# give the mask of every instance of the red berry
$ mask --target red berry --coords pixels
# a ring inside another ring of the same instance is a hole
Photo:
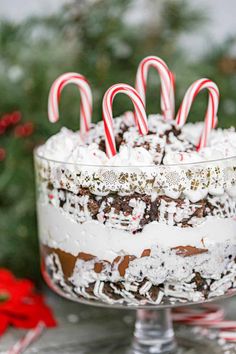
[[[32,122],[27,122],[27,123],[16,126],[14,132],[15,132],[15,136],[18,137],[25,137],[29,136],[33,133],[34,127]]]
[[[21,117],[21,112],[17,111],[16,111],[12,113],[10,117],[11,119],[11,124],[15,125],[16,124],[20,121],[22,116]]]
[[[24,136],[29,136],[33,133],[34,127],[32,122],[28,122],[24,124]]]
[[[9,114],[4,114],[6,115],[2,116],[1,121],[1,126],[4,126],[6,129],[11,123],[11,115]]]

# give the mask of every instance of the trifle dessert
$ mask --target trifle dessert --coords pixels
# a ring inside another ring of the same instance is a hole
[[[91,126],[90,130],[81,136],[81,132],[73,132],[65,128],[50,138],[35,151],[35,161],[37,181],[37,202],[39,233],[42,258],[42,268],[45,279],[61,294],[71,299],[97,301],[109,304],[140,305],[151,304],[173,304],[181,302],[198,302],[224,295],[236,287],[236,133],[234,129],[211,129],[216,123],[217,103],[213,93],[217,93],[215,84],[210,81],[198,80],[186,94],[175,120],[167,119],[162,115],[146,115],[143,102],[137,91],[125,84],[115,85],[106,92],[103,102],[103,121]],[[205,87],[209,92],[209,101],[205,123],[184,124],[190,108],[189,95],[194,93],[194,98]],[[112,102],[116,93],[126,93],[134,103],[134,112],[112,120]]]

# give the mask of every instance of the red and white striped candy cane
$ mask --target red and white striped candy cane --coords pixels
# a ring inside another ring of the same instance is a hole
[[[174,119],[175,117],[175,79],[176,81],[175,74],[173,72],[169,71],[169,73],[171,81],[170,99],[171,103],[171,116],[172,118],[170,119]]]
[[[52,85],[49,93],[48,106],[48,117],[51,122],[56,122],[59,118],[59,109],[58,109],[61,93],[64,87],[69,84],[75,84],[79,88],[81,96],[80,113],[80,128],[81,134],[83,134],[88,131],[89,131],[91,122],[92,112],[92,95],[90,87],[88,82],[86,78],[80,74],[72,72],[70,72],[62,75],[57,78]]]
[[[114,133],[113,128],[113,116],[112,109],[113,101],[115,97],[118,93],[122,93],[127,95],[131,99],[135,109],[135,121],[138,127],[140,134],[144,135],[148,133],[148,129],[147,120],[146,114],[143,102],[137,91],[133,87],[129,85],[120,83],[121,84],[116,84],[110,87],[106,92],[103,98],[103,105],[102,103],[105,135],[106,149],[108,157],[113,157],[116,153],[116,146]]]
[[[174,310],[173,315],[173,320],[177,322],[180,322],[191,325],[206,326],[211,326],[224,320],[224,310],[220,307],[216,305],[203,305],[203,306],[196,308],[189,308],[185,307]]]
[[[198,145],[198,150],[206,146],[209,134],[212,128],[215,128],[217,121],[217,116],[219,101],[219,91],[217,85],[212,81],[208,79],[203,78],[203,79],[198,80],[191,85],[187,91],[182,102],[176,117],[177,126],[181,127],[185,124],[192,104],[197,95],[204,89],[207,89],[209,92],[209,97],[207,111],[205,117],[205,122],[203,131]]]
[[[207,304],[209,305],[204,305],[196,309],[194,308],[183,308],[175,309],[172,314],[175,322],[181,323],[186,325],[195,326],[211,329],[219,331],[218,337],[227,341],[232,342],[236,342],[236,321],[228,320],[224,320],[224,309],[217,305]]]
[[[142,99],[146,106],[146,93],[148,72],[151,67],[155,68],[158,72],[160,76],[161,82],[161,107],[163,115],[166,120],[174,119],[175,104],[174,101],[174,76],[164,61],[158,57],[154,56],[148,56],[141,61],[139,65],[137,70],[135,87]]]
[[[6,353],[7,354],[20,354],[24,352],[33,342],[39,338],[43,331],[45,327],[44,323],[40,322],[36,327],[28,331],[25,336],[15,343]]]

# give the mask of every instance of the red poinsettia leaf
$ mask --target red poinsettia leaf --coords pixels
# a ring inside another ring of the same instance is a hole
[[[29,280],[24,279],[22,280],[17,280],[14,285],[14,289],[12,289],[12,293],[17,296],[23,297],[24,296],[30,295],[34,289],[34,284]]]
[[[40,313],[40,317],[43,321],[47,327],[55,327],[57,324],[52,311],[48,305],[44,302],[44,298],[42,295],[36,294],[38,295],[34,295],[34,297],[35,301],[39,304],[41,303]]]
[[[31,281],[25,280],[21,280],[23,281],[16,281],[12,283],[3,285],[4,284],[0,284],[0,297],[1,299],[1,294],[5,294],[8,293],[8,301],[0,301],[0,312],[4,310],[12,311],[12,309],[16,308],[18,305],[22,300],[24,298],[30,297],[33,291],[34,291],[34,287]]]
[[[10,300],[5,303],[4,306],[0,306],[0,313],[6,313],[10,315],[14,315],[20,317],[29,317],[28,313],[32,312],[36,306],[40,305],[41,304],[37,304],[34,298],[35,295],[32,293],[26,297],[17,297]]]
[[[31,298],[31,303],[23,303],[17,308],[12,312],[7,312],[11,323],[13,325],[16,327],[25,328],[31,328],[35,326],[40,322],[44,322],[47,327],[56,327],[56,322],[51,311],[48,306],[44,303],[42,295],[33,295]]]
[[[0,284],[2,283],[6,284],[11,283],[15,280],[15,278],[11,272],[3,268],[0,268]]]
[[[4,335],[4,333],[8,327],[9,323],[9,321],[8,317],[2,314],[0,314],[0,337],[3,333]]]
[[[34,328],[39,322],[43,322],[48,327],[56,327],[56,322],[49,307],[45,304],[43,296],[35,293],[34,284],[30,281],[25,279],[21,280],[17,280],[11,273],[4,269],[0,269],[0,322],[0,333],[4,331],[8,325],[11,325],[18,328]]]

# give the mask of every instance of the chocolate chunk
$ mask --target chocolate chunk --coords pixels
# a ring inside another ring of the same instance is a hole
[[[93,255],[82,252],[81,251],[78,255],[78,258],[85,261],[89,261],[94,259],[96,257],[94,256]]]
[[[80,188],[79,191],[78,195],[84,196],[85,195],[91,195],[90,191],[88,190],[90,189],[84,188]]]
[[[119,147],[122,145],[123,141],[123,134],[120,133],[116,135],[115,140],[117,149],[119,150]]]
[[[202,292],[206,299],[209,291],[209,286],[204,278],[203,279],[198,271],[197,273],[196,271],[195,276],[192,281],[196,283],[197,291],[198,291]]]
[[[152,300],[155,301],[157,300],[159,293],[159,288],[160,287],[156,286],[153,285],[149,291],[149,294]]]
[[[93,216],[97,214],[98,212],[100,207],[99,202],[95,201],[97,200],[91,199],[88,202],[88,208]]]
[[[50,254],[56,254],[59,258],[62,269],[63,272],[66,279],[68,279],[73,273],[76,261],[76,257],[69,253],[63,251],[59,249],[51,248],[47,246],[43,246],[42,248],[42,252],[45,254],[49,255]]]
[[[103,139],[101,139],[98,145],[99,145],[99,149],[104,152],[106,152],[106,147],[105,140]]]
[[[151,250],[150,249],[146,249],[142,252],[141,257],[146,257],[150,256]]]
[[[110,286],[110,282],[104,282],[104,285],[103,290],[104,294],[111,298],[115,300],[118,300],[122,298],[123,297],[119,294],[115,293],[113,288]]]
[[[175,250],[177,255],[184,257],[187,257],[204,253],[208,252],[208,249],[197,248],[192,246],[178,246],[171,249],[174,250]]]
[[[106,206],[103,210],[103,211],[105,214],[109,214],[111,211],[111,207],[112,209],[111,205],[106,205]]]
[[[116,257],[112,264],[113,268],[115,264],[118,264],[118,270],[121,276],[124,276],[125,274],[125,272],[129,265],[130,261],[134,260],[136,257],[132,255],[127,255],[122,257],[120,256]]]
[[[85,288],[86,293],[90,295],[90,296],[94,296],[94,289],[95,283],[90,283],[90,285],[89,286]]]
[[[97,273],[101,273],[103,269],[103,264],[101,263],[96,262],[94,265],[94,271]]]

